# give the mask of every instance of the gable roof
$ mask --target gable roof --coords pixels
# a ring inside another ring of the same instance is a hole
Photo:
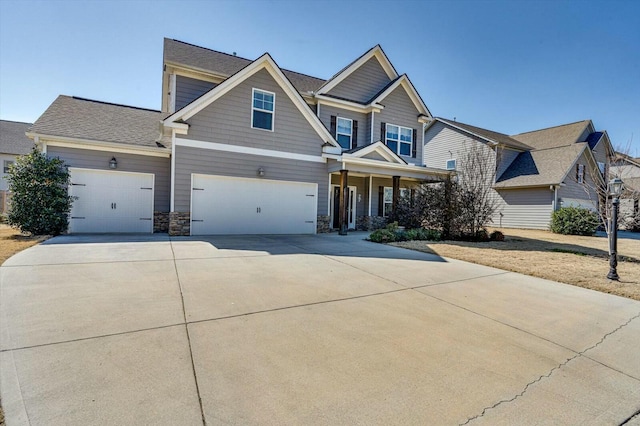
[[[177,65],[181,65],[192,69],[214,74],[226,78],[236,73],[254,61],[247,59],[176,40],[164,38],[164,63],[169,63]],[[308,93],[317,90],[321,85],[325,83],[324,79],[311,76],[288,70],[282,69],[282,71],[287,77],[299,93]]]
[[[354,148],[343,152],[342,157],[367,158],[367,155],[375,152],[387,161],[386,162],[407,165],[408,163],[389,148],[381,140],[374,143]]]
[[[398,74],[379,44],[378,44],[349,64],[324,83],[317,91],[318,94],[325,94],[335,87],[369,60],[374,57],[376,58],[391,81],[398,78]]]
[[[407,94],[414,104],[414,105],[419,112],[427,116],[427,118],[432,118],[432,116],[426,105],[406,74],[403,75],[392,81],[373,97],[368,103],[369,105],[374,104],[379,104],[388,96],[400,86],[402,86]]]
[[[515,139],[537,149],[543,149],[569,145],[580,141],[578,140],[587,127],[592,125],[591,120],[584,120],[576,122],[552,127],[523,133],[510,136]]]
[[[165,115],[159,111],[103,102],[70,96],[60,95],[37,120],[31,128],[29,133],[48,136],[124,144],[155,148],[167,148],[168,141],[162,140],[160,122]]]
[[[459,122],[437,117],[434,121],[439,121],[445,124],[471,134],[492,143],[499,144],[520,150],[531,150],[531,147],[521,142],[514,139],[508,135],[474,126]]]
[[[571,168],[582,154],[586,152],[590,154],[587,143],[576,143],[570,145],[554,148],[521,152],[516,158],[497,180],[494,187],[498,189],[503,188],[510,188],[555,185],[561,184],[571,170]]]
[[[31,123],[17,122],[16,121],[0,120],[0,153],[19,155],[28,154],[32,149],[35,143],[25,135],[27,131],[32,125]]]
[[[282,89],[304,117],[323,140],[336,148],[340,147],[328,130],[320,121],[289,80],[267,52],[260,57],[243,68],[186,106],[167,117],[163,122],[166,126],[184,130],[188,129],[184,122],[226,94],[239,84],[259,71],[265,69]]]

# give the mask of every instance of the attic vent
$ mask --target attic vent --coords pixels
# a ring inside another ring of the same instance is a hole
[[[233,53],[233,56],[237,56],[237,54],[235,51],[231,53]]]

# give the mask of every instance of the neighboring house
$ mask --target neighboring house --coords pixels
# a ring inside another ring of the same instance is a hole
[[[383,225],[404,190],[419,182],[440,180],[451,173],[442,167],[427,167],[423,160],[423,128],[433,118],[406,74],[399,75],[378,44],[327,80],[281,69],[267,52],[253,61],[165,38],[161,112],[60,95],[26,133],[46,154],[66,160],[72,179],[71,194],[78,197],[71,212],[70,232],[140,232],[167,231],[173,235],[310,233],[352,229],[370,229]]]
[[[492,189],[497,205],[497,212],[493,218],[494,226],[519,228],[548,229],[551,213],[563,206],[579,206],[596,209],[598,205],[596,186],[606,181],[608,160],[613,152],[606,132],[597,132],[590,120],[578,122],[511,136],[446,119],[436,118],[427,128],[425,134],[425,166],[462,170],[464,158],[473,146],[490,153],[490,167],[495,169],[494,182],[486,182]]]
[[[27,154],[30,152],[34,145],[33,141],[26,137],[25,133],[32,124],[5,120],[0,120],[0,213],[6,211],[8,183],[6,177],[8,172],[9,166],[15,162],[17,156]]]
[[[640,227],[640,158],[636,158],[617,152],[611,164],[611,177],[618,177],[623,180],[625,190],[620,201],[620,215],[623,226],[627,226],[635,229]]]

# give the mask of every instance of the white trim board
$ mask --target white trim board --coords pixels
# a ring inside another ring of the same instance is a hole
[[[126,153],[147,156],[151,156],[169,158],[171,154],[171,150],[167,148],[158,148],[139,146],[131,146],[110,142],[104,142],[75,138],[59,137],[44,135],[37,135],[32,133],[26,135],[39,138],[40,143],[47,146],[71,148],[98,151]]]
[[[326,158],[319,156],[264,149],[225,144],[186,139],[176,137],[174,146],[178,146],[211,150],[237,153],[286,159],[322,163],[326,163]]]

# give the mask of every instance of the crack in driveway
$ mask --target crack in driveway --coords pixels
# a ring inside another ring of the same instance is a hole
[[[469,418],[464,422],[459,424],[459,426],[464,426],[477,419],[482,417],[490,410],[497,408],[498,406],[512,402],[521,397],[527,392],[530,387],[546,378],[549,378],[553,373],[577,358],[584,355],[587,352],[594,349],[604,342],[606,338],[614,334],[629,324],[634,320],[640,318],[640,313],[639,313],[610,332],[605,334],[597,343],[579,352],[574,355],[550,370],[548,373],[540,376],[534,380],[526,384],[522,391],[511,398],[501,400],[490,406],[484,408],[481,413]],[[623,424],[639,413],[636,413],[622,423]],[[625,373],[621,373],[638,380],[640,380]]]

